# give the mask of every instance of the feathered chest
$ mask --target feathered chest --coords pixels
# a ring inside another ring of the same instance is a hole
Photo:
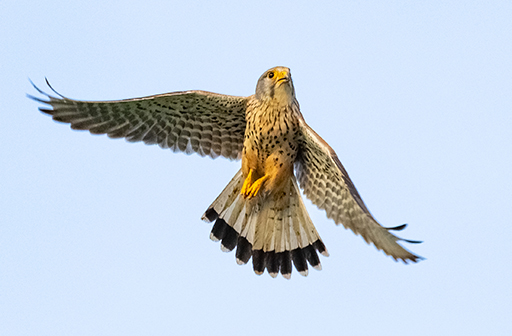
[[[297,150],[297,135],[299,127],[298,119],[291,106],[282,106],[269,104],[256,106],[248,109],[246,118],[247,124],[245,135],[245,147],[249,147],[250,151],[255,151],[261,159],[264,159],[274,152],[289,153],[294,157]]]

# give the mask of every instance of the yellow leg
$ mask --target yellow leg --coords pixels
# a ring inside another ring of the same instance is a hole
[[[268,175],[266,175],[262,177],[254,182],[246,192],[245,197],[250,199],[255,196],[257,195],[263,184],[270,176]]]
[[[247,177],[245,180],[241,189],[241,194],[245,197],[247,197],[248,193],[248,190],[250,186],[252,178],[253,169],[250,169]]]

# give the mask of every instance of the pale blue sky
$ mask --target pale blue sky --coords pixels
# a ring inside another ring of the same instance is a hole
[[[0,132],[0,335],[371,335],[512,335],[512,246],[512,1],[345,1],[327,2],[227,1],[43,1],[3,0],[0,5],[0,96],[2,102]],[[239,163],[177,154],[157,148],[74,131],[36,111],[40,105],[24,96],[36,93],[27,78],[42,87],[47,76],[56,90],[72,98],[88,100],[119,99],[187,89],[199,89],[235,95],[251,95],[262,72],[278,64],[292,69],[297,96],[307,122],[334,147],[373,215],[386,227],[409,222],[403,238],[424,240],[423,244],[406,246],[428,259],[412,266],[396,262],[333,222],[307,201],[308,210],[331,255],[321,259],[324,269],[305,278],[294,272],[291,280],[254,275],[251,266],[237,266],[233,253],[224,253],[208,238],[211,227],[199,218],[239,168]]]

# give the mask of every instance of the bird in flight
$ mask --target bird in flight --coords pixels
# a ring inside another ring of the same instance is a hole
[[[70,99],[59,94],[52,96],[35,87],[46,98],[29,97],[48,106],[39,109],[57,121],[70,124],[73,130],[87,130],[93,134],[106,134],[112,138],[125,138],[131,142],[141,141],[148,145],[155,144],[175,152],[195,153],[213,158],[220,156],[233,160],[241,160],[241,168],[202,216],[203,221],[214,222],[210,235],[211,240],[219,241],[222,251],[231,251],[236,248],[235,256],[237,264],[246,264],[252,258],[254,272],[260,276],[266,269],[273,278],[279,274],[288,279],[292,276],[292,263],[301,275],[308,275],[308,264],[320,271],[321,265],[317,252],[325,256],[329,254],[309,216],[300,194],[299,185],[306,197],[338,224],[350,229],[366,241],[396,260],[416,262],[422,258],[403,248],[397,241],[420,242],[399,238],[389,231],[405,229],[406,224],[390,228],[382,227],[370,213],[333,149],[305,122],[296,99],[290,69],[286,67],[274,67],[264,72],[258,80],[255,94],[247,97],[233,96],[197,90],[174,92],[138,98],[109,101],[82,101]]]

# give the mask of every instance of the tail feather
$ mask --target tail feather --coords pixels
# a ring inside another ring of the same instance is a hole
[[[210,236],[213,241],[221,241],[221,249],[226,252],[237,248],[235,255],[238,264],[246,264],[252,257],[253,261],[253,268],[256,274],[262,274],[266,268],[271,277],[276,277],[279,272],[287,279],[291,277],[292,263],[300,274],[306,276],[308,272],[308,263],[314,268],[320,270],[321,266],[317,251],[324,255],[329,256],[307,212],[299,191],[297,183],[292,176],[282,194],[262,194],[248,201],[239,194],[243,183],[243,174],[240,170],[204,214],[202,219],[211,222],[215,221]]]

